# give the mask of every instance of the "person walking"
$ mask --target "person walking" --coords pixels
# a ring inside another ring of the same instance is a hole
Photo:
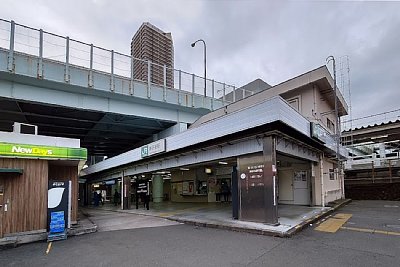
[[[221,185],[220,181],[217,181],[216,184],[216,201],[219,202],[221,201]]]
[[[221,190],[222,194],[224,197],[224,202],[228,202],[229,192],[229,187],[226,181],[223,181],[222,183]]]
[[[117,206],[118,204],[120,199],[120,195],[118,191],[116,190],[118,189],[115,189],[114,196],[113,195],[114,205]]]
[[[95,207],[99,206],[99,195],[97,191],[94,191],[93,196],[94,201],[94,205]]]

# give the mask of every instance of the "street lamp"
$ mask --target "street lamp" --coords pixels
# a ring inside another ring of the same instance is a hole
[[[338,162],[339,160],[339,143],[340,139],[339,126],[339,120],[338,107],[337,94],[336,75],[336,65],[335,58],[332,56],[330,56],[326,58],[327,64],[331,61],[333,62],[333,66],[334,82],[334,99],[335,111],[336,127],[335,132],[336,130],[336,146],[337,144],[336,151],[336,155]]]
[[[334,84],[334,102],[335,108],[336,126],[336,130],[335,128],[336,133],[335,138],[336,136],[336,157],[338,166],[337,170],[339,171],[340,159],[339,146],[340,140],[339,115],[338,107],[337,92],[336,72],[336,62],[334,56],[330,56],[326,58],[326,64],[328,64],[331,60],[333,64]],[[344,195],[344,184],[342,180],[340,178],[342,190],[342,198]],[[339,178],[339,173],[337,174]]]
[[[204,40],[202,39],[200,39],[196,41],[191,44],[192,47],[196,47],[195,46],[197,42],[202,42],[204,46],[204,96],[206,96],[206,85],[207,81],[206,70],[206,44]]]

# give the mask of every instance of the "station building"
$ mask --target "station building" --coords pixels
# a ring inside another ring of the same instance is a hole
[[[202,116],[185,131],[156,141],[88,167],[81,172],[81,177],[86,183],[87,197],[94,187],[106,187],[111,184],[105,192],[121,191],[121,209],[130,209],[132,200],[137,192],[137,181],[147,181],[152,202],[171,202],[206,203],[224,201],[231,203],[232,209],[232,217],[239,220],[265,223],[275,225],[279,224],[278,211],[280,205],[324,206],[328,203],[344,197],[343,170],[337,160],[346,158],[347,152],[342,146],[337,152],[334,82],[326,66],[322,66],[277,85],[259,90],[254,94]],[[347,115],[348,107],[338,89],[336,96],[339,117]]]

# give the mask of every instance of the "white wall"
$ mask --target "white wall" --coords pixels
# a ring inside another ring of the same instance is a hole
[[[331,180],[329,176],[329,169],[333,169],[334,167],[333,162],[330,161],[324,158],[323,167],[324,191],[325,193],[325,203],[328,203],[335,200],[340,199],[342,194],[341,190],[341,184],[343,181],[341,176],[336,173],[335,176],[334,180]]]

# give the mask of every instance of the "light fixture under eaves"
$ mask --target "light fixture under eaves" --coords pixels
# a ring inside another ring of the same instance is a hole
[[[371,140],[383,138],[387,138],[388,137],[387,133],[386,135],[376,136],[370,138]]]
[[[180,170],[184,171],[188,171],[190,169],[188,168],[180,168]]]
[[[221,161],[217,163],[219,163],[219,164],[223,165],[227,165],[229,163]]]

